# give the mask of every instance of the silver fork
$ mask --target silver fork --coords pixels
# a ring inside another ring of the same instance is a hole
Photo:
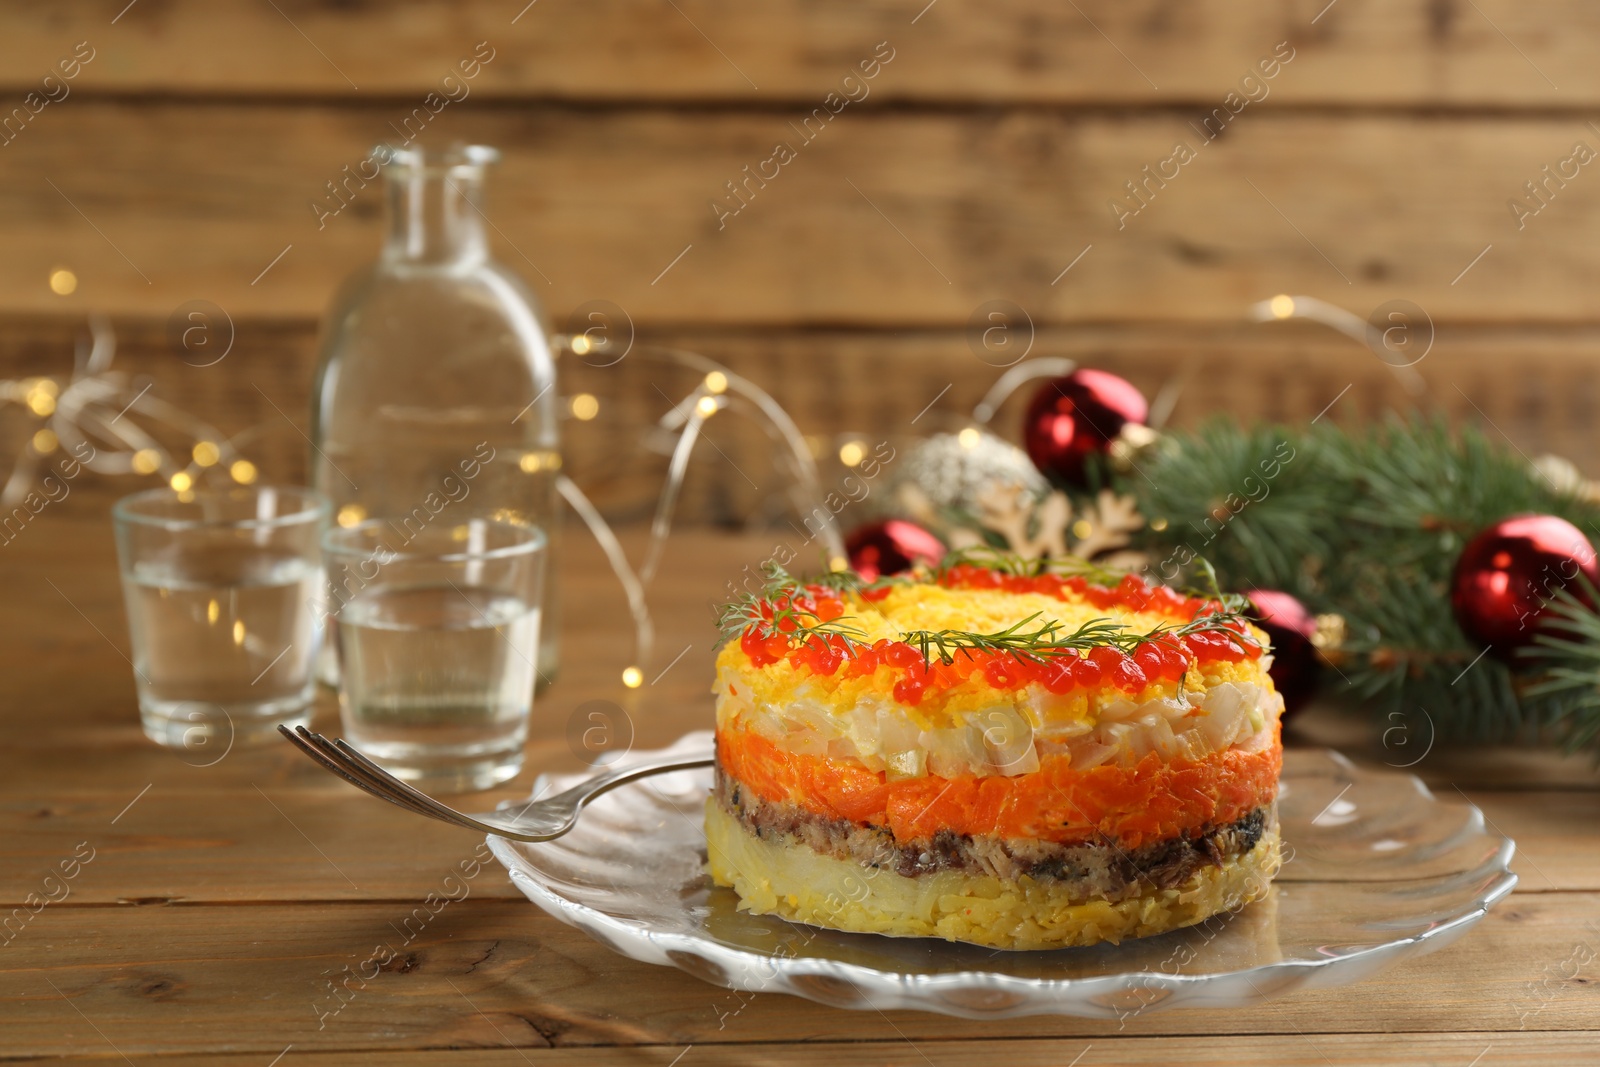
[[[329,739],[302,726],[292,730],[280,724],[279,732],[323,767],[366,792],[412,812],[479,832],[525,842],[545,842],[568,833],[576,824],[579,813],[590,800],[618,786],[647,776],[713,765],[712,755],[681,755],[662,757],[595,775],[571,789],[542,800],[530,800],[517,810],[468,814],[456,811],[395,777],[340,739]]]

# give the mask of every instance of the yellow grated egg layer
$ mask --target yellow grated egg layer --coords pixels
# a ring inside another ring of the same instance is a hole
[[[811,701],[842,715],[869,701],[895,705],[910,721],[923,728],[945,727],[978,711],[1000,705],[1016,706],[1037,726],[1047,722],[1096,721],[1100,705],[1122,697],[1136,702],[1178,695],[1178,681],[1164,679],[1135,694],[1105,686],[1058,695],[1033,687],[1016,690],[995,689],[978,672],[953,689],[928,689],[917,706],[895,702],[891,689],[906,673],[881,665],[873,674],[848,678],[846,665],[832,676],[822,676],[783,660],[759,668],[754,665],[735,639],[724,644],[717,659],[719,697],[732,695],[737,706],[786,707],[798,701]],[[843,622],[863,632],[868,645],[880,639],[899,641],[907,631],[948,629],[984,633],[997,632],[1039,613],[1024,629],[1030,631],[1051,620],[1060,621],[1063,637],[1089,622],[1107,618],[1138,634],[1179,623],[1172,616],[1156,612],[1137,612],[1118,605],[1103,609],[1084,602],[1065,601],[1043,594],[949,588],[908,583],[875,603],[851,598]],[[1236,661],[1208,661],[1188,672],[1182,683],[1186,694],[1199,694],[1222,682],[1269,684],[1262,659]],[[1252,626],[1251,632],[1265,648],[1267,635]]]

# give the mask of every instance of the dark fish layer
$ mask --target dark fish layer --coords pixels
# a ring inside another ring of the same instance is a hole
[[[756,837],[790,846],[803,846],[821,854],[908,876],[951,870],[1012,880],[1023,877],[1068,884],[1072,901],[1103,899],[1114,901],[1184,884],[1199,868],[1218,867],[1254,849],[1268,826],[1270,808],[1260,807],[1234,823],[1128,850],[1111,843],[1069,845],[1035,840],[966,835],[943,830],[928,838],[898,843],[887,828],[820,816],[793,804],[766,801],[717,767],[715,793],[718,803]]]

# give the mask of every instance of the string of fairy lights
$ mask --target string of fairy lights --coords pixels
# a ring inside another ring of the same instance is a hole
[[[91,316],[89,343],[79,345],[69,377],[36,376],[0,381],[0,407],[19,407],[30,421],[25,442],[0,493],[0,507],[11,509],[25,502],[45,467],[58,456],[69,456],[96,474],[158,476],[182,499],[191,499],[203,479],[220,477],[235,485],[251,485],[260,477],[257,465],[240,451],[259,431],[260,427],[229,437],[211,424],[155,396],[150,385],[112,368],[117,339],[104,316]],[[559,454],[530,453],[520,459],[526,469],[556,471],[558,491],[599,544],[627,599],[634,630],[634,656],[620,678],[627,689],[640,688],[653,655],[655,631],[645,593],[658,570],[691,458],[708,421],[729,411],[744,414],[766,431],[790,477],[788,491],[797,512],[824,520],[818,534],[832,566],[845,566],[846,553],[842,535],[823,498],[812,446],[773,397],[749,380],[703,355],[671,348],[636,345],[622,355],[659,360],[694,373],[696,384],[643,432],[671,440],[654,447],[670,457],[640,566],[633,566],[606,519],[562,468]],[[1371,325],[1342,309],[1311,297],[1280,295],[1249,308],[1255,322],[1306,318],[1337,329],[1384,355]],[[1003,401],[1023,383],[1055,372],[1064,361],[1042,357],[1003,374],[976,409],[964,433],[973,443]],[[582,334],[553,338],[557,349],[580,358],[605,355],[592,339]],[[600,415],[600,398],[582,391],[564,401],[571,417],[588,422]],[[841,446],[838,459],[848,467],[862,461],[865,445],[852,439]],[[335,520],[347,524],[366,516],[340,513]],[[1169,411],[1174,397],[1162,396],[1156,406]],[[1407,368],[1396,368],[1401,377],[1415,374]]]
[[[0,406],[19,407],[29,420],[24,443],[0,492],[0,506],[9,509],[25,505],[44,468],[61,455],[101,475],[158,475],[181,497],[192,492],[207,471],[220,471],[233,483],[250,485],[260,476],[256,465],[238,449],[254,432],[228,437],[211,424],[155,396],[150,387],[111,367],[117,343],[108,320],[96,315],[89,320],[90,340],[78,345],[72,373],[63,380],[47,375],[0,381]]]
[[[229,437],[211,424],[155,396],[150,385],[112,367],[116,337],[105,317],[93,316],[88,344],[79,344],[72,373],[63,380],[49,375],[0,381],[0,406],[19,407],[29,421],[27,438],[0,493],[0,508],[25,507],[49,464],[68,457],[100,475],[159,476],[182,501],[192,500],[203,480],[221,478],[232,484],[251,485],[261,477],[257,465],[240,450],[260,433],[260,426]],[[709,421],[731,411],[753,419],[779,447],[780,466],[789,474],[788,492],[798,513],[822,517],[819,537],[830,559],[843,565],[844,543],[830,511],[825,507],[811,447],[782,406],[752,382],[708,357],[678,349],[635,345],[626,353],[633,361],[658,360],[694,375],[694,385],[654,423],[643,428],[652,450],[669,455],[666,477],[659,493],[642,562],[635,568],[607,520],[562,468],[560,453],[532,450],[517,460],[526,473],[555,472],[557,489],[600,546],[627,599],[634,632],[633,660],[620,678],[627,689],[640,689],[653,654],[656,634],[645,592],[657,574],[691,459]],[[600,414],[600,399],[581,391],[565,399],[568,414],[580,422],[592,421]],[[557,349],[579,357],[604,355],[588,336],[554,337]],[[334,517],[341,525],[352,525],[367,517],[359,505],[346,505]]]

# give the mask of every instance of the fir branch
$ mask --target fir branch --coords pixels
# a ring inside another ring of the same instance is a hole
[[[1596,759],[1600,762],[1600,617],[1588,604],[1600,603],[1593,585],[1581,572],[1578,577],[1579,595],[1566,588],[1557,592],[1548,606],[1548,613],[1532,646],[1523,650],[1520,658],[1538,673],[1538,680],[1527,688],[1525,696],[1537,713],[1536,723],[1559,730],[1568,752],[1586,746],[1596,746]]]
[[[1142,513],[1156,522],[1142,533],[1140,547],[1159,561],[1203,553],[1215,562],[1223,587],[1277,589],[1296,595],[1313,611],[1344,615],[1348,637],[1326,686],[1330,693],[1368,703],[1377,717],[1427,707],[1442,735],[1488,741],[1525,734],[1530,727],[1559,723],[1583,744],[1600,744],[1600,624],[1585,616],[1564,647],[1540,641],[1542,658],[1504,664],[1467,639],[1456,623],[1448,597],[1456,561],[1468,539],[1511,514],[1540,513],[1563,517],[1600,542],[1600,507],[1554,487],[1531,470],[1526,457],[1471,427],[1452,429],[1441,420],[1392,418],[1378,427],[1349,433],[1330,425],[1297,430],[1274,426],[1245,427],[1220,419],[1189,433],[1169,435],[1141,464],[1142,476],[1123,476],[1117,488],[1138,498]]]

